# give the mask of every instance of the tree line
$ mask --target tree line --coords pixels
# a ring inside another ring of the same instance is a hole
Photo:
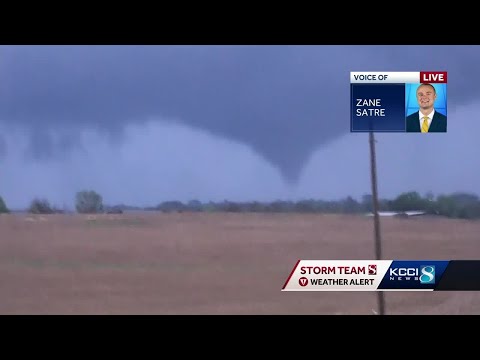
[[[90,214],[114,211],[109,207],[105,207],[103,203],[103,199],[101,195],[92,190],[83,191],[77,192],[75,198],[75,209],[77,213]],[[58,214],[67,212],[66,210],[53,206],[47,199],[41,198],[34,198],[26,211],[33,214]],[[0,213],[9,213],[10,211],[2,197],[0,195]]]
[[[332,201],[313,199],[308,199],[296,201],[290,201],[280,200],[269,202],[252,201],[248,202],[236,202],[227,200],[219,202],[202,202],[198,200],[183,202],[174,200],[161,202],[157,206],[144,208],[125,205],[121,204],[113,206],[104,205],[102,196],[93,190],[78,192],[75,197],[75,209],[77,213],[87,214],[100,213],[120,213],[133,210],[143,211],[178,212],[226,212],[237,213],[246,212],[269,213],[325,213],[358,214],[372,211],[372,197],[367,193],[359,201],[350,196],[340,200]],[[461,192],[435,196],[431,192],[423,196],[415,191],[403,193],[393,199],[379,199],[379,211],[395,211],[399,212],[413,210],[424,211],[428,214],[440,215],[452,218],[475,219],[480,218],[480,199],[476,194]],[[63,213],[67,211],[52,206],[47,199],[33,199],[27,211],[34,214],[46,214]],[[0,195],[0,213],[10,212]]]

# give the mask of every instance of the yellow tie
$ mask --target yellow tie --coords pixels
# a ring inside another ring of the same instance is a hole
[[[428,122],[428,118],[429,117],[425,116],[423,118],[422,128],[421,126],[421,132],[423,133],[427,133],[429,128]]]

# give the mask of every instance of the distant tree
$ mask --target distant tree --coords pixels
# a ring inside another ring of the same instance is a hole
[[[188,211],[198,212],[202,211],[203,206],[201,202],[198,200],[191,200],[187,203],[187,207]]]
[[[392,200],[386,199],[379,199],[379,211],[392,211]]]
[[[230,212],[242,212],[242,205],[238,203],[229,201],[224,201],[221,205],[223,211]]]
[[[157,206],[157,210],[164,212],[182,212],[186,210],[186,206],[180,201],[166,201],[164,202],[163,202]]]
[[[121,205],[114,205],[116,206],[112,206],[104,207],[104,211],[108,214],[123,214],[123,206]]]
[[[96,191],[83,191],[77,192],[76,197],[75,205],[77,213],[90,214],[103,212],[104,207],[103,204],[103,200],[102,196],[95,192]]]
[[[449,217],[456,218],[471,219],[480,218],[480,200],[477,195],[473,194],[463,193],[454,193],[450,195],[440,195],[435,203],[435,207],[436,213]]]
[[[6,205],[2,197],[0,195],[0,214],[3,213],[9,213],[9,210]]]
[[[356,213],[360,210],[361,206],[353,197],[349,196],[344,200],[343,200],[341,205],[342,209],[342,212],[347,213]]]
[[[202,206],[202,211],[207,212],[215,212],[217,211],[216,204],[214,202],[210,201],[211,202],[205,203]]]
[[[427,206],[428,200],[422,198],[418,192],[413,191],[411,192],[407,192],[401,194],[391,202],[393,212],[394,211],[398,211],[419,210],[426,210]]]
[[[249,212],[265,212],[266,210],[266,204],[256,201],[252,202],[248,202],[244,204],[243,203],[243,207],[244,211]]]
[[[362,196],[362,199],[361,204],[363,211],[373,212],[373,196],[370,194],[366,194]]]
[[[425,199],[428,201],[434,201],[435,197],[432,191],[428,191],[425,195]]]
[[[51,214],[55,213],[55,209],[51,206],[48,200],[44,199],[39,199],[37,198],[32,201],[28,210],[29,213],[34,214]]]
[[[300,200],[295,203],[295,207],[294,208],[296,212],[303,213],[312,213],[316,212],[316,204],[315,200],[309,199],[303,199],[305,200]]]
[[[479,197],[475,194],[466,193],[462,192],[455,192],[450,195],[451,198],[458,204],[463,206],[464,205],[468,205],[473,204],[479,201]]]
[[[290,212],[294,208],[294,204],[291,202],[279,200],[277,200],[269,204],[270,211],[273,212],[277,213],[284,212]]]

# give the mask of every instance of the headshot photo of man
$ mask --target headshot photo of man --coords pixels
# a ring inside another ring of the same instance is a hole
[[[432,84],[420,84],[416,90],[416,100],[420,109],[407,116],[406,121],[406,132],[419,132],[423,133],[438,132],[447,132],[447,115],[440,112],[445,110],[436,109],[434,105],[437,99],[437,91]]]

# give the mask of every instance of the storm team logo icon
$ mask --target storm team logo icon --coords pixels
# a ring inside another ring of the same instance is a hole
[[[301,277],[299,280],[299,285],[303,287],[307,286],[308,282],[308,279],[305,277]]]

